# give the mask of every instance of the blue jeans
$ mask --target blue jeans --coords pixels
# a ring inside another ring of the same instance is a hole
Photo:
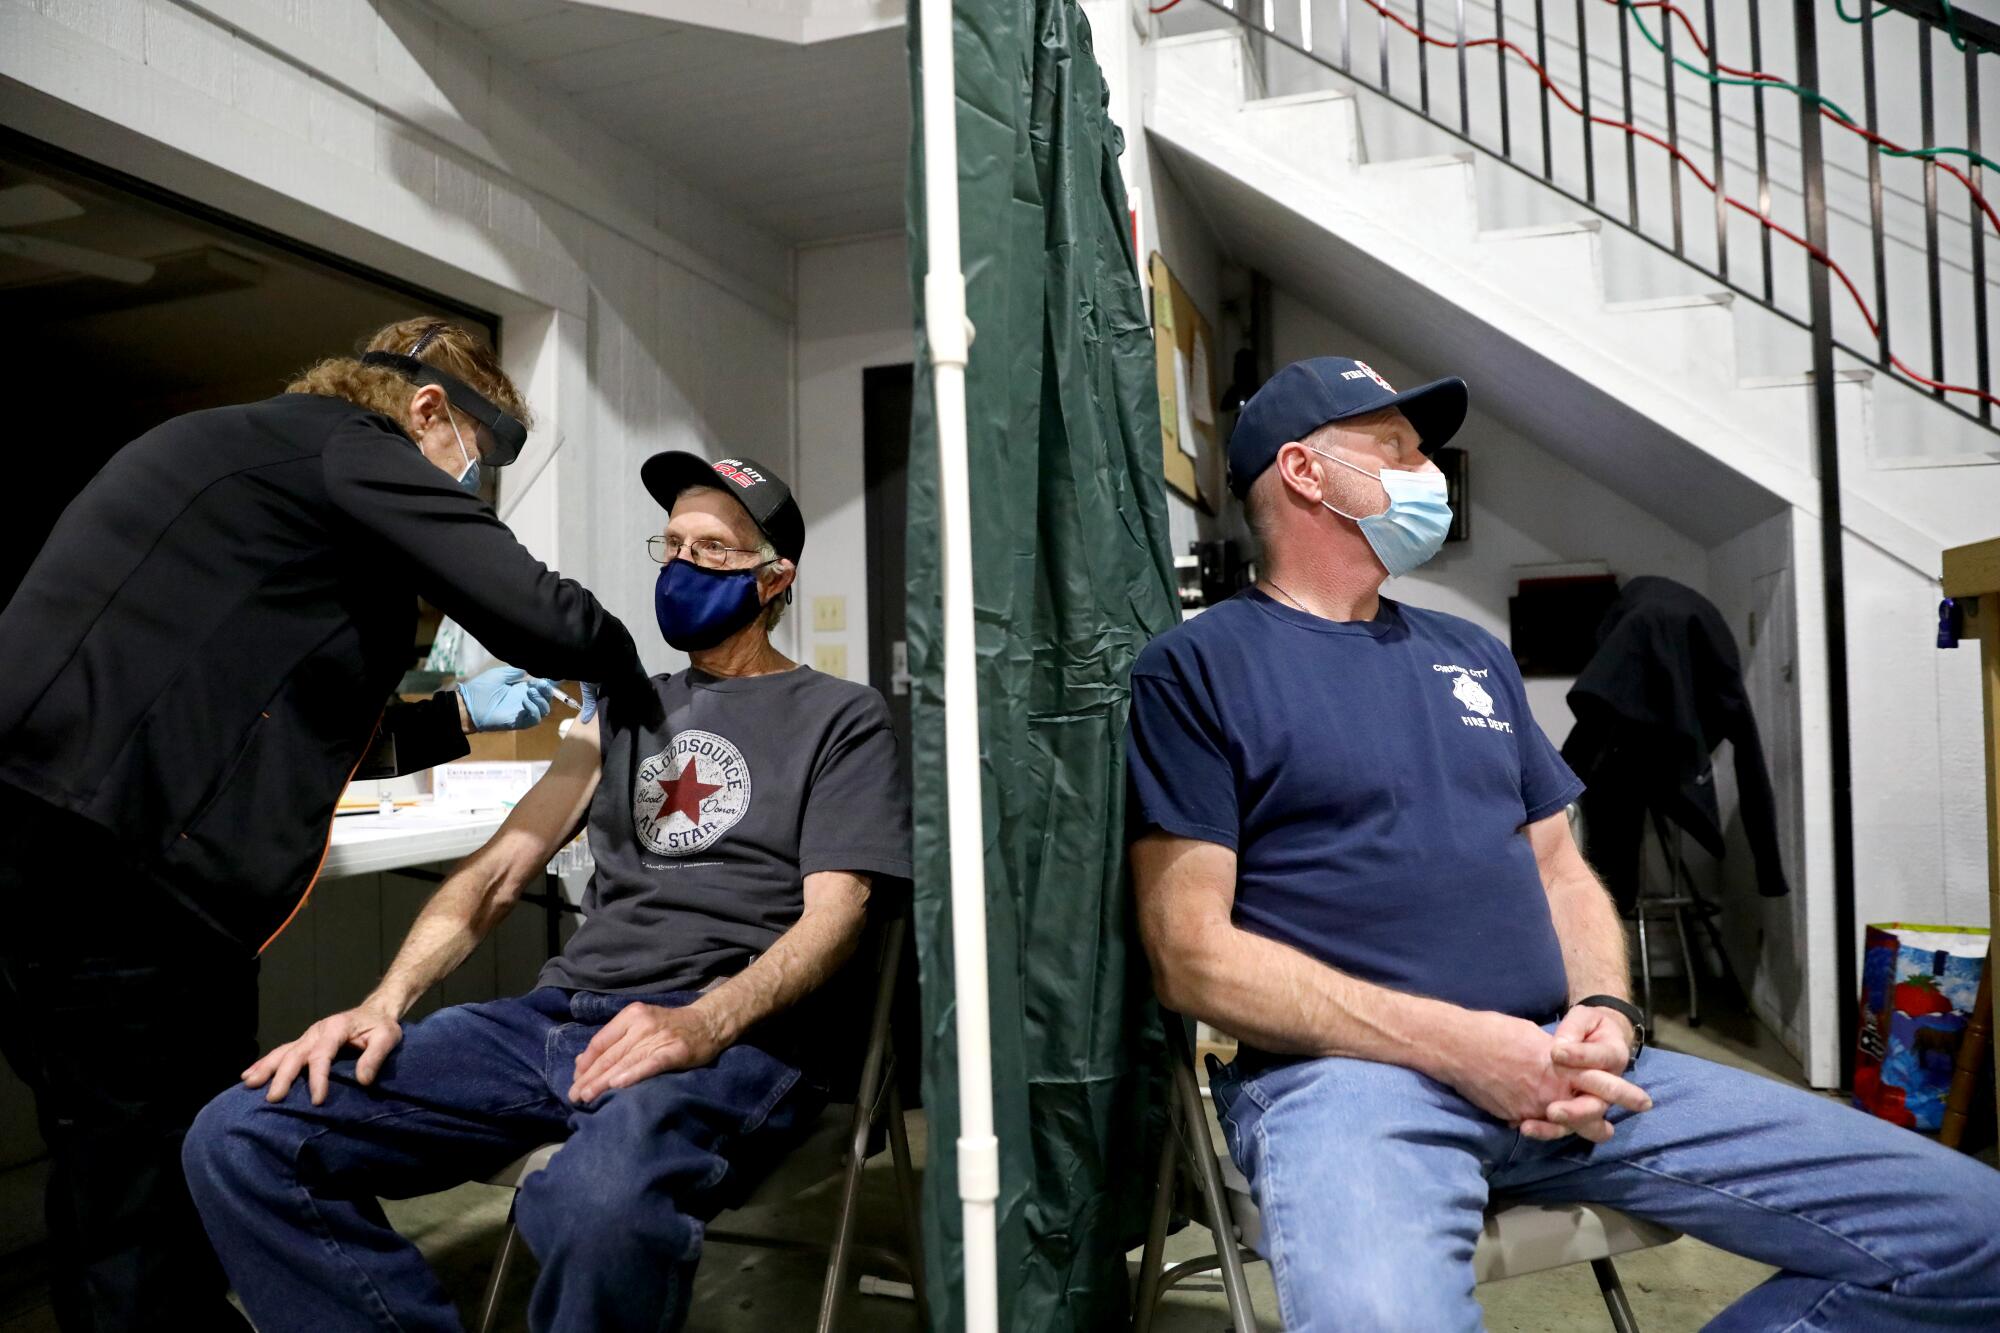
[[[1344,1058],[1317,1059],[1247,1071],[1231,1066],[1212,1082],[1231,1154],[1251,1184],[1287,1330],[1467,1330],[1481,1327],[1471,1261],[1489,1196],[1517,1202],[1594,1202],[1656,1221],[1781,1270],[1732,1305],[1708,1326],[1718,1331],[2000,1329],[2000,1173],[1914,1134],[1807,1092],[1689,1056],[1648,1049],[1631,1077],[1655,1099],[1648,1113],[1613,1112],[1616,1135],[1606,1144],[1534,1141],[1476,1108],[1445,1085],[1402,1067]]]
[[[444,1009],[408,1027],[370,1090],[335,1080],[323,1105],[311,1106],[303,1077],[280,1104],[239,1085],[208,1103],[186,1138],[183,1153],[190,1189],[224,1268],[261,1333],[285,1330],[458,1330],[458,1314],[416,1248],[389,1227],[377,1199],[427,1194],[488,1175],[542,1142],[567,1140],[549,1167],[525,1181],[514,1204],[520,1233],[542,1265],[528,1312],[533,1329],[588,1333],[680,1328],[707,1220],[732,1202],[793,1147],[824,1106],[825,1093],[783,1041],[752,1034],[705,1067],[659,1075],[579,1107],[566,1102],[575,1060],[599,1029],[629,1002],[682,1005],[695,995],[617,996],[543,988],[521,997]],[[352,1059],[333,1066],[351,1079]]]

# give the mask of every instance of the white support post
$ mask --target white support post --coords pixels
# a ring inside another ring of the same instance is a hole
[[[924,288],[939,454],[939,492],[944,634],[944,706],[959,1095],[958,1182],[962,1204],[965,1323],[966,1333],[998,1333],[997,1249],[998,1145],[993,1126],[982,789],[973,590],[965,373],[972,331],[966,316],[964,276],[961,272],[952,0],[921,0],[922,113],[928,267]]]

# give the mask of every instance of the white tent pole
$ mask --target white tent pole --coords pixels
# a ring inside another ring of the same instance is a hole
[[[993,1116],[981,771],[970,521],[969,468],[964,377],[972,331],[967,318],[960,250],[952,0],[921,0],[921,97],[928,267],[924,288],[939,454],[939,508],[943,582],[945,739],[960,1123],[957,1165],[963,1213],[963,1271],[966,1333],[998,1333],[996,1222],[999,1170]]]

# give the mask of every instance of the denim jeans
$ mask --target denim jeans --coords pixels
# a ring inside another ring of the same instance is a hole
[[[289,1330],[457,1330],[458,1314],[414,1245],[391,1230],[377,1201],[435,1192],[491,1173],[539,1143],[567,1140],[549,1166],[523,1183],[514,1206],[521,1235],[542,1266],[528,1310],[531,1328],[571,1333],[677,1329],[684,1319],[706,1220],[728,1205],[793,1147],[824,1107],[824,1090],[781,1040],[754,1033],[706,1067],[661,1074],[578,1107],[565,1100],[576,1058],[605,1023],[630,1002],[684,1005],[693,993],[632,997],[543,988],[521,997],[444,1009],[408,1027],[370,1089],[335,1080],[323,1106],[311,1106],[303,1077],[278,1104],[240,1085],[209,1103],[188,1134],[183,1155],[191,1191],[223,1266],[261,1333]],[[352,1060],[341,1060],[334,1070],[351,1078]]]
[[[1528,1139],[1427,1076],[1396,1066],[1343,1058],[1308,1060],[1247,1071],[1231,1066],[1212,1082],[1229,1149],[1256,1197],[1285,1327],[1290,1330],[1479,1329],[1471,1260],[1489,1197],[1516,1202],[1594,1202],[1656,1221],[1781,1270],[1730,1306],[1708,1326],[1718,1331],[2000,1329],[2000,1173],[1914,1134],[1813,1094],[1693,1057],[1648,1049],[1630,1077],[1655,1099],[1652,1111],[1613,1114],[1615,1136],[1598,1146],[1572,1136],[1552,1143]]]

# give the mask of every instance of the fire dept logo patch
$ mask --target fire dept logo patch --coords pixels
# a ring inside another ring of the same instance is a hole
[[[1468,711],[1490,719],[1494,710],[1494,702],[1490,693],[1467,673],[1461,671],[1452,682],[1452,692]]]
[[[643,847],[661,856],[684,857],[709,848],[741,818],[750,804],[752,787],[749,769],[740,750],[725,738],[707,731],[691,730],[675,734],[667,748],[641,763],[634,782],[633,809],[636,836]]]

